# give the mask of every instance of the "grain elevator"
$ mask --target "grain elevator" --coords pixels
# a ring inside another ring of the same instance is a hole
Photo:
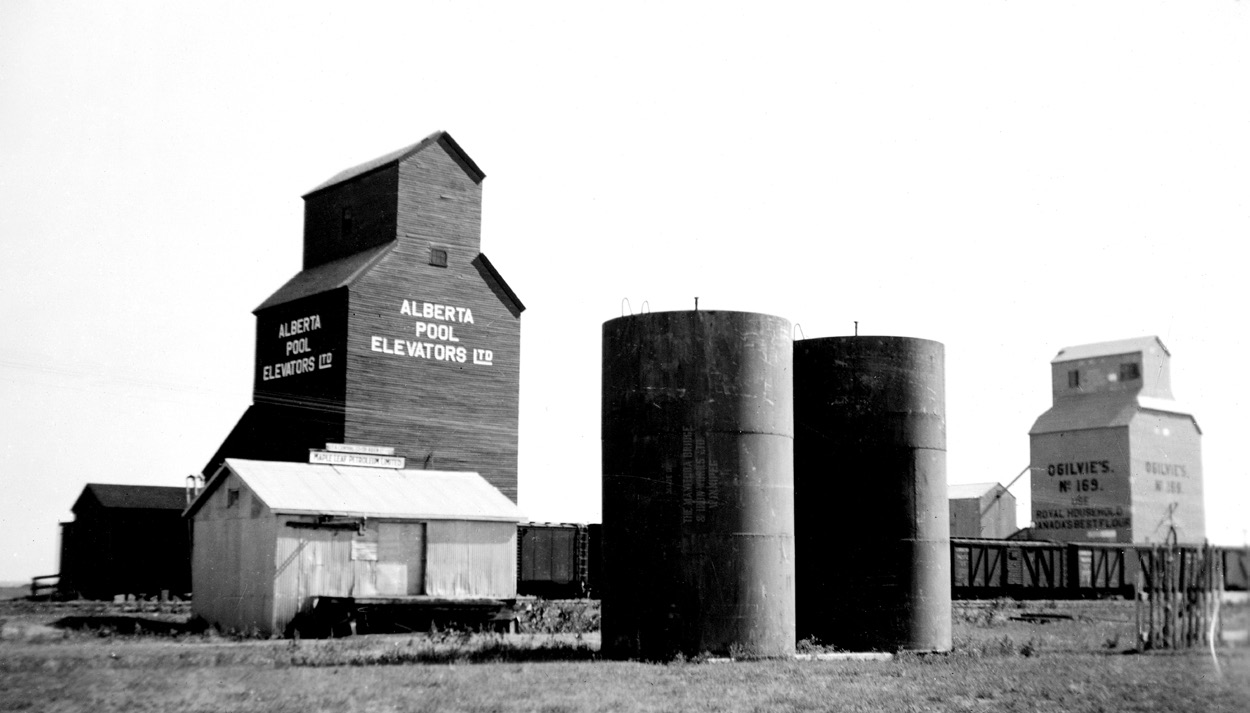
[[[329,442],[388,446],[412,468],[477,472],[515,503],[517,479],[520,316],[524,306],[480,249],[482,171],[447,132],[438,132],[417,143],[334,175],[304,196],[303,269],[257,307],[253,402],[203,470],[208,477],[216,473],[227,458],[307,462],[310,449],[324,449]]]
[[[1205,537],[1200,440],[1202,433],[1192,413],[1173,400],[1170,376],[1170,353],[1158,337],[1151,336],[1063,348],[1051,362],[1053,406],[1037,419],[1030,431],[1033,528],[1037,538],[1065,541],[1096,541],[1131,543],[1163,542],[1173,537],[1181,543],[1202,543]]]

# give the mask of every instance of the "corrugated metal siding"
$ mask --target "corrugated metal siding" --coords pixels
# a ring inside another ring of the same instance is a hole
[[[371,524],[354,534],[351,541],[351,554],[352,581],[351,588],[352,596],[378,596],[378,571],[381,564],[379,549],[379,528],[377,524]]]
[[[426,566],[426,595],[442,597],[479,597],[512,598],[516,596],[516,526],[510,523],[490,523],[442,521],[429,523]]]
[[[285,522],[296,518],[279,518],[276,536],[275,559],[275,573],[273,579],[273,627],[277,630],[283,629],[296,615],[304,604],[300,599],[300,557],[307,542],[299,536],[299,530],[284,527]]]
[[[192,565],[193,611],[210,623],[228,630],[269,632],[271,628],[270,606],[271,594],[269,583],[272,577],[272,529],[267,512],[253,508],[253,497],[232,473],[201,508],[194,520],[195,533]],[[232,506],[227,505],[227,492],[239,488],[239,500]]]
[[[353,596],[397,596],[420,595],[423,589],[425,549],[424,523],[398,522],[373,522],[353,537],[352,564],[354,580],[352,586]]]
[[[378,523],[378,564],[377,583],[378,593],[384,595],[419,595],[424,593],[426,546],[426,525],[422,523]]]
[[[308,605],[312,596],[352,596],[355,572],[351,558],[353,531],[337,529],[292,528],[285,525],[300,518],[279,518],[275,561],[277,569],[273,582],[274,602],[274,629],[281,632],[293,618]]]
[[[219,567],[220,558],[214,555],[220,550],[225,540],[225,527],[223,522],[209,520],[209,513],[206,507],[196,518],[194,524],[192,563],[193,614],[212,624],[220,623],[219,610],[223,592],[228,588],[227,575],[223,567]]]
[[[194,612],[224,629],[284,634],[287,624],[317,596],[425,595],[454,598],[479,597],[511,598],[516,596],[516,526],[512,523],[450,521],[373,523],[362,536],[354,530],[287,526],[287,522],[314,522],[312,517],[274,517],[266,510],[262,518],[250,519],[233,518],[219,502],[208,502],[196,516],[195,583]],[[361,555],[376,551],[376,561]],[[353,559],[353,542],[358,556]]]

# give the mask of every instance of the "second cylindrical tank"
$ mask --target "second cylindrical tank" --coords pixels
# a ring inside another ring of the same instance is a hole
[[[795,402],[796,588],[798,637],[853,650],[881,649],[939,651],[951,649],[949,518],[946,487],[944,348],[940,342],[904,337],[853,336],[802,340],[795,343]]]
[[[609,656],[660,659],[682,654],[785,656],[795,650],[794,574],[792,344],[788,320],[754,313],[697,311],[655,313],[620,318],[604,323],[602,401],[603,486],[602,554],[605,580],[602,593],[602,650]]]

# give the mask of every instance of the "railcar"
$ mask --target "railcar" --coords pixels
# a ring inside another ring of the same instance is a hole
[[[1140,571],[1145,582],[1150,582],[1150,545],[962,538],[951,538],[951,592],[956,599],[980,599],[997,598],[1032,599],[1133,598]],[[518,595],[549,598],[596,598],[601,580],[600,524],[526,523],[518,528]],[[1225,591],[1246,591],[1250,586],[1250,548],[1219,547]],[[1189,558],[1200,549],[1196,546],[1178,547],[1176,557]]]
[[[1135,595],[1139,574],[1143,582],[1149,583],[1152,576],[1149,545],[951,538],[952,594],[953,598],[968,599],[1007,597],[1018,599],[1069,599],[1119,597],[1130,598]],[[1222,561],[1224,590],[1245,591],[1250,580],[1250,548],[1223,548],[1216,548]],[[1174,555],[1184,563],[1195,560],[1201,548],[1197,546],[1178,546]]]
[[[518,526],[518,594],[522,596],[535,596],[552,599],[580,598],[593,596],[594,591],[594,572],[598,563],[599,539],[599,525],[564,523],[523,523]]]

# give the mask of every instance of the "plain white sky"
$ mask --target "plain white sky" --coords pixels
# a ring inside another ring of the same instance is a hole
[[[520,505],[535,520],[598,521],[600,324],[621,314],[622,297],[656,310],[700,308],[771,312],[797,322],[807,337],[860,333],[926,337],[946,344],[949,481],[1008,481],[1029,463],[1028,428],[1050,404],[1049,360],[1066,345],[1155,334],[1171,349],[1174,392],[1202,425],[1209,537],[1240,545],[1249,526],[1250,483],[1239,439],[1249,434],[1245,245],[1250,225],[1250,3],[1225,0],[1172,2],[658,3],[409,3],[55,2],[5,0],[0,18],[0,582],[57,572],[58,526],[87,482],[178,485],[201,468],[250,402],[255,307],[301,266],[302,194],[338,171],[445,129],[486,171],[483,249],[523,300]],[[1013,487],[1027,523],[1028,479]]]

